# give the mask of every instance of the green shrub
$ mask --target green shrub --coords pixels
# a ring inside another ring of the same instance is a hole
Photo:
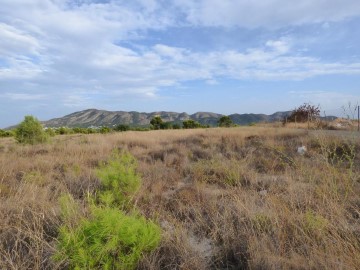
[[[47,135],[51,136],[49,137],[54,137],[56,134],[55,130],[51,128],[47,128],[45,131]]]
[[[0,137],[10,137],[14,136],[14,132],[11,130],[4,130],[0,129]]]
[[[180,124],[176,123],[174,123],[172,127],[174,129],[181,129],[181,128]]]
[[[183,128],[186,129],[192,129],[199,128],[203,127],[200,123],[191,119],[187,119],[189,120],[184,120],[183,123]]]
[[[220,127],[232,127],[234,125],[230,117],[228,116],[222,116],[218,121],[219,128]]]
[[[100,133],[105,134],[110,132],[112,130],[108,127],[104,126],[102,126],[99,130]]]
[[[89,197],[91,205],[88,219],[81,217],[80,208],[70,195],[64,196],[60,198],[62,217],[64,224],[59,231],[57,250],[53,258],[57,261],[66,262],[69,269],[112,269],[127,270],[135,269],[144,252],[150,252],[158,246],[161,238],[161,228],[154,223],[135,213],[125,213],[125,202],[129,203],[132,195],[140,188],[140,178],[136,173],[136,159],[128,153],[122,153],[114,152],[110,160],[96,171],[103,187],[95,198]]]
[[[20,123],[18,127],[15,131],[15,139],[20,143],[31,144],[42,143],[47,141],[48,137],[44,130],[42,125],[35,117],[31,116],[25,116],[25,117],[24,121]]]
[[[60,197],[59,201],[61,209],[61,217],[63,222],[68,229],[76,227],[78,223],[81,218],[81,215],[79,209],[80,209],[79,205],[75,202],[74,198],[69,194],[67,194]]]
[[[137,163],[135,158],[130,154],[125,152],[121,154],[117,152],[114,152],[110,160],[106,163],[100,166],[96,173],[100,180],[103,188],[103,190],[99,195],[99,201],[109,206],[112,205],[124,206],[129,203],[133,195],[137,192],[140,187],[141,182],[140,177],[136,172]]]
[[[73,130],[69,128],[65,127],[61,127],[57,129],[56,130],[56,134],[62,135],[71,134],[73,133]]]
[[[151,126],[152,129],[157,130],[161,129],[161,127],[163,123],[163,121],[160,116],[156,116],[152,118],[150,122]]]
[[[160,228],[150,221],[146,221],[145,218],[137,216],[136,214],[127,215],[123,212],[117,209],[108,207],[99,207],[93,206],[90,218],[82,220],[77,228],[73,229],[67,226],[60,227],[58,250],[54,258],[61,261],[64,257],[67,258],[70,269],[135,269],[138,262],[144,252],[148,252],[157,247],[160,241]]]
[[[122,132],[130,130],[130,126],[128,125],[121,124],[117,125],[114,129],[116,131],[120,131]]]

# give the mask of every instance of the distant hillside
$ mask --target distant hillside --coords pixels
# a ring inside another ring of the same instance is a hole
[[[125,124],[133,126],[145,126],[150,124],[150,120],[155,116],[159,115],[165,122],[169,122],[180,123],[185,120],[192,119],[199,122],[204,125],[209,125],[213,126],[217,125],[218,119],[224,115],[210,112],[199,112],[190,115],[186,113],[168,112],[162,111],[149,113],[137,112],[133,111],[129,112],[119,111],[109,111],[93,109],[86,110],[73,113],[60,118],[51,119],[42,123],[47,127],[59,127],[63,126],[72,127],[108,126],[112,127],[121,124]],[[271,115],[259,114],[235,114],[229,115],[233,122],[240,125],[247,125],[251,123],[266,122],[272,122],[281,120],[291,112],[278,112]]]
[[[241,125],[247,125],[251,123],[266,122],[272,122],[281,121],[287,116],[291,114],[290,110],[289,112],[277,112],[271,115],[259,114],[234,114],[230,115],[231,120],[235,123]]]

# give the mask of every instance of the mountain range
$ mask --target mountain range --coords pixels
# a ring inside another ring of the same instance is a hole
[[[145,126],[149,125],[152,118],[156,116],[160,116],[164,122],[181,123],[182,121],[191,119],[197,121],[202,124],[205,125],[215,126],[220,118],[223,114],[208,112],[199,112],[192,114],[162,111],[149,113],[132,111],[128,112],[122,111],[111,111],[91,109],[81,111],[72,113],[60,118],[56,118],[41,122],[47,127],[60,127],[64,126],[71,127],[93,127],[106,126],[113,127],[117,125],[122,124],[133,126]],[[229,116],[235,124],[243,125],[247,125],[251,123],[266,122],[273,122],[282,120],[292,112],[289,111],[287,112],[277,112],[271,115],[259,114],[231,114]]]

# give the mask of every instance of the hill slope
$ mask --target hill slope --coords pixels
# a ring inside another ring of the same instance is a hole
[[[83,111],[75,112],[66,116],[45,121],[42,123],[47,127],[62,127],[60,126],[77,127],[104,126],[115,126],[119,124],[124,124],[136,126],[142,126],[149,125],[152,118],[158,115],[166,122],[181,122],[188,119],[192,119],[206,125],[216,125],[219,118],[224,115],[210,112],[199,112],[190,115],[186,113],[168,112],[163,111],[147,113],[131,111],[132,112],[118,111],[109,111],[93,109],[89,109]],[[233,122],[237,124],[244,125],[254,122],[271,122],[278,121],[284,118],[290,112],[278,112],[272,115],[258,114],[235,114],[229,115]]]

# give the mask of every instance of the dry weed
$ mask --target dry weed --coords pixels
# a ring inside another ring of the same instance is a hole
[[[127,149],[137,158],[144,185],[135,197],[136,207],[146,216],[155,219],[162,226],[163,238],[160,246],[154,253],[144,256],[138,268],[143,269],[358,269],[360,262],[360,143],[358,135],[353,136],[352,140],[324,133],[320,135],[299,129],[291,129],[280,127],[243,127],[239,128],[219,128],[200,130],[173,130],[142,132],[127,132],[102,135],[98,134],[57,136],[51,143],[31,146],[21,146],[8,138],[0,140],[0,269],[62,269],[51,260],[60,221],[58,197],[69,192],[80,204],[85,202],[89,194],[96,193],[101,186],[94,172],[100,162],[106,161],[114,149]],[[297,155],[297,147],[306,145],[309,151],[304,155]]]

